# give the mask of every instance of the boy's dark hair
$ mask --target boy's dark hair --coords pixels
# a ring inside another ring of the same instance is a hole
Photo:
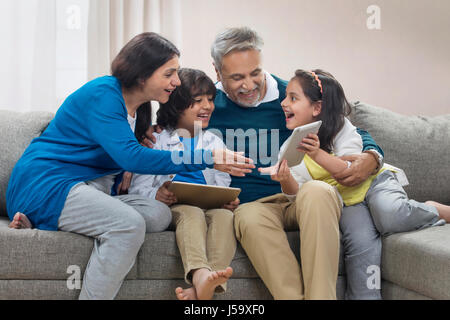
[[[344,90],[337,80],[329,73],[320,69],[312,70],[318,77],[321,83],[322,89],[322,93],[318,82],[310,71],[301,70],[297,70],[293,79],[299,81],[305,95],[309,99],[311,103],[322,101],[322,106],[320,115],[318,116],[318,120],[322,120],[322,125],[318,133],[321,149],[329,153],[333,147],[332,143],[334,138],[344,125],[345,121],[345,117],[351,113],[351,106],[345,96]]]
[[[171,130],[176,129],[177,124],[183,112],[194,103],[194,98],[201,95],[211,95],[213,100],[216,95],[216,89],[213,82],[203,71],[189,68],[183,68],[179,70],[179,77],[182,84],[174,90],[167,103],[161,104],[157,114],[157,124],[166,129]]]
[[[118,79],[122,87],[126,89],[134,89],[140,87],[140,82],[148,79],[160,67],[175,56],[180,56],[179,50],[168,40],[158,34],[151,32],[146,32],[136,36],[125,45],[113,61],[111,67],[112,75]]]

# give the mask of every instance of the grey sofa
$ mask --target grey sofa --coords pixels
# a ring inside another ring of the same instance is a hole
[[[1,138],[0,169],[0,299],[76,299],[80,291],[73,287],[73,266],[79,266],[82,276],[94,244],[91,238],[71,233],[34,230],[13,230],[8,228],[9,220],[6,215],[5,194],[10,173],[15,163],[33,138],[37,136],[54,115],[46,112],[22,113],[0,110],[0,134]],[[431,199],[450,204],[450,185],[448,181],[450,174],[450,115],[435,117],[407,117],[379,108],[356,102],[351,117],[354,124],[369,131],[386,153],[386,162],[404,169],[411,185],[406,188],[411,198],[421,201]],[[450,224],[418,231],[392,235],[383,239],[382,274],[382,294],[384,299],[450,299]],[[175,299],[174,288],[179,285],[184,286],[182,265],[175,239],[175,232],[169,231],[147,235],[134,266],[126,278],[117,299]],[[232,264],[235,273],[229,283],[227,293],[215,296],[218,299],[268,299],[272,298],[250,263],[243,249],[239,246]],[[341,253],[337,290],[338,298],[343,299],[345,288],[345,272]],[[288,232],[287,236],[298,257],[299,247],[298,232]]]

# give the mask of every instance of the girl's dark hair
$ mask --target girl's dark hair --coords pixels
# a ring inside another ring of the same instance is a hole
[[[122,88],[129,89],[134,89],[140,87],[140,82],[147,79],[160,67],[175,56],[180,56],[179,50],[168,40],[158,34],[152,32],[148,32],[137,35],[124,46],[113,61],[111,67],[112,75],[120,81]]]
[[[293,79],[299,81],[305,95],[312,103],[322,101],[321,112],[317,120],[322,120],[322,125],[318,133],[322,150],[330,153],[333,147],[332,143],[334,138],[344,125],[345,117],[349,115],[351,111],[351,106],[345,96],[343,88],[335,78],[329,73],[320,69],[312,70],[318,77],[322,86],[322,93],[318,82],[310,71],[301,70],[297,70]]]
[[[194,103],[194,98],[201,95],[211,95],[214,100],[216,93],[216,88],[213,82],[203,71],[194,69],[183,68],[179,70],[179,77],[182,84],[174,90],[167,103],[161,104],[157,114],[157,124],[169,130],[174,130],[183,112]]]

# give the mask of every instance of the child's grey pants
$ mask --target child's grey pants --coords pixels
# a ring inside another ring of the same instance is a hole
[[[112,188],[110,182],[104,183],[105,179],[99,179],[100,183],[80,183],[73,187],[69,193],[60,217],[58,226],[59,230],[76,233],[95,238],[94,247],[83,277],[83,283],[79,299],[113,299],[117,294],[125,277],[134,265],[137,254],[144,240],[145,232],[161,232],[168,227],[172,219],[170,209],[163,203],[136,195],[111,196],[106,192]]]
[[[373,182],[367,193],[364,202],[344,208],[340,220],[341,237],[344,250],[344,256],[347,282],[346,299],[381,299],[379,284],[381,283],[381,276],[379,272],[381,263],[381,236],[386,236],[393,233],[411,231],[437,225],[444,225],[445,221],[439,218],[436,208],[407,198],[406,193],[391,171],[383,171]],[[378,272],[380,279],[372,281],[374,272]]]

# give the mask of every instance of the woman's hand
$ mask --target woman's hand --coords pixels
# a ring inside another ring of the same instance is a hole
[[[287,164],[287,160],[282,160],[282,162],[270,167],[262,168],[258,168],[258,171],[263,174],[270,174],[272,180],[277,181],[281,183],[282,182],[288,181],[292,176],[289,168]]]
[[[239,206],[240,202],[239,198],[236,198],[235,200],[227,204],[223,205],[224,210],[225,209],[229,209],[227,210],[233,211]]]
[[[119,195],[128,194],[128,190],[131,184],[132,176],[133,174],[130,172],[126,172],[128,171],[124,172],[121,183],[118,185],[117,190],[117,194]]]
[[[320,149],[320,141],[317,134],[310,133],[306,138],[304,138],[297,149],[299,151],[304,152],[314,159]]]
[[[234,152],[227,149],[217,149],[212,151],[214,163],[214,168],[217,170],[228,173],[234,176],[245,176],[245,173],[250,173],[255,167],[252,159],[244,157],[242,152]]]
[[[150,126],[146,132],[145,135],[143,135],[140,141],[140,144],[145,147],[152,148],[153,148],[154,144],[155,142],[156,144],[156,139],[153,132],[160,133],[162,132],[162,128],[160,126],[156,125],[153,126]]]
[[[170,187],[171,181],[167,181],[159,188],[155,197],[155,199],[164,203],[169,206],[177,202],[177,200],[174,194],[168,190],[169,185]]]

